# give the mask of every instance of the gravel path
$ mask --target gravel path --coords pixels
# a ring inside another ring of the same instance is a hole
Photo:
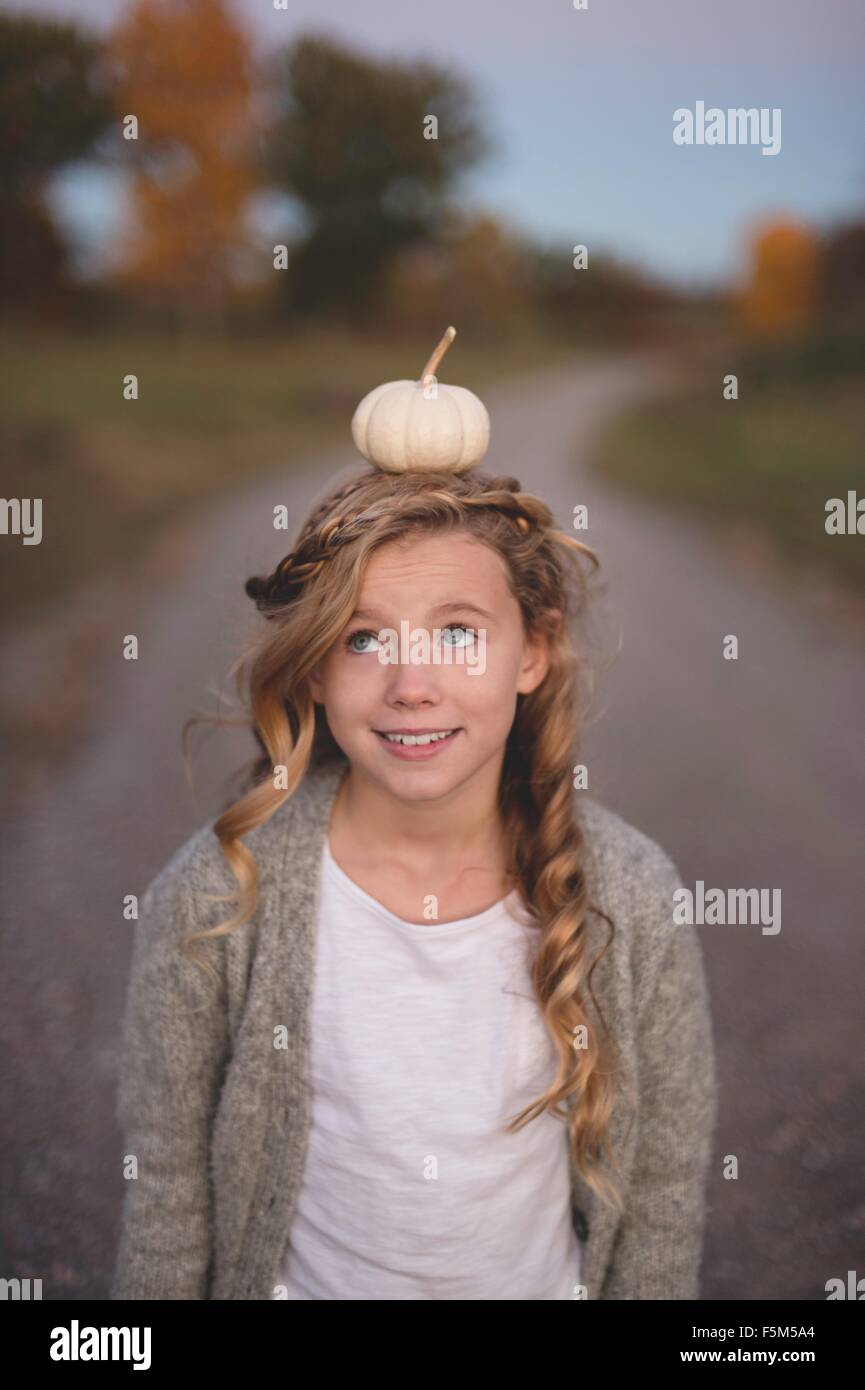
[[[511,473],[550,502],[566,530],[577,502],[589,507],[587,541],[600,553],[609,587],[603,608],[622,648],[603,684],[603,716],[585,740],[591,792],[660,841],[676,860],[687,884],[782,889],[782,930],[772,937],[755,926],[701,927],[710,975],[721,1071],[722,1099],[704,1272],[707,1299],[823,1298],[826,1279],[865,1268],[865,1193],[860,1176],[865,1137],[865,1051],[860,1000],[865,959],[861,889],[865,820],[865,654],[860,631],[833,619],[833,594],[760,567],[748,545],[721,543],[707,528],[610,492],[586,475],[584,466],[596,430],[628,401],[653,388],[657,367],[638,357],[556,367],[484,395],[494,424],[488,466]],[[349,448],[210,508],[168,535],[154,565],[57,612],[55,630],[89,605],[87,730],[73,753],[5,806],[1,862],[4,926],[0,949],[3,1057],[2,1275],[42,1277],[45,1298],[104,1298],[111,1276],[121,1195],[120,1142],[113,1116],[118,1031],[128,968],[129,930],[121,915],[122,897],[144,885],[193,829],[214,816],[230,793],[229,776],[254,749],[248,731],[203,733],[194,741],[195,794],[184,780],[178,743],[182,720],[210,699],[252,625],[253,610],[241,587],[248,573],[263,573],[289,546],[272,528],[272,506],[284,500],[299,523],[313,499],[354,459]],[[140,660],[122,661],[121,642],[127,632],[140,637]],[[722,638],[732,632],[740,639],[739,661],[722,660]],[[727,1154],[738,1157],[738,1180],[721,1177]]]

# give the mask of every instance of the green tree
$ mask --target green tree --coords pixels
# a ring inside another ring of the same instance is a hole
[[[824,313],[834,322],[843,322],[856,325],[860,330],[865,328],[865,219],[860,217],[832,227],[823,237],[822,252],[824,289],[822,307]]]
[[[45,196],[47,179],[62,167],[87,156],[113,116],[96,40],[76,25],[5,13],[0,16],[0,185],[4,191],[0,206],[0,303],[7,310],[27,307],[40,300],[46,301],[62,287],[69,253],[52,219]]]
[[[551,326],[568,339],[630,343],[649,329],[654,318],[664,314],[683,300],[680,293],[640,267],[626,262],[607,252],[590,249],[588,268],[580,270],[573,266],[573,249],[564,243],[548,242],[531,249],[531,274],[539,306]]]
[[[288,290],[292,307],[307,312],[327,312],[348,318],[363,318],[376,308],[386,270],[402,248],[434,238],[447,214],[447,198],[456,177],[488,152],[491,143],[481,132],[468,83],[426,62],[388,62],[357,55],[322,35],[305,35],[281,54],[271,68],[268,92],[273,115],[264,161],[271,181],[301,201],[309,223],[293,251]],[[437,119],[437,138],[426,138],[429,116]]]

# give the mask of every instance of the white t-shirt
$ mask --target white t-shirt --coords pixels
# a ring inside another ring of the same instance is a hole
[[[282,1275],[289,1299],[358,1300],[570,1300],[580,1279],[581,1245],[573,1229],[566,1125],[547,1113],[509,1134],[504,1123],[539,1096],[556,1074],[556,1054],[531,991],[528,964],[536,930],[518,921],[519,901],[515,892],[482,913],[455,922],[414,924],[402,920],[353,882],[335,862],[325,836],[311,1021],[312,1128]]]

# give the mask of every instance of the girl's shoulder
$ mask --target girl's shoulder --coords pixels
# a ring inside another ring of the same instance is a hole
[[[682,878],[672,857],[655,839],[595,799],[575,793],[576,816],[583,833],[584,867],[590,905],[616,925],[611,954],[648,992],[675,942],[684,945],[691,958],[693,970],[699,969],[694,929],[675,923],[675,894],[682,885]]]
[[[673,880],[679,880],[678,871],[670,855],[655,839],[594,798],[580,795],[575,797],[576,816],[583,833],[586,852],[596,876],[608,892],[615,894],[637,890],[650,893],[658,891],[665,892]]]
[[[238,841],[253,854],[257,872],[257,887],[263,892],[281,879],[290,860],[292,876],[296,877],[314,871],[319,834],[323,829],[330,801],[340,774],[339,767],[327,766],[310,770],[294,792],[262,823],[243,833]],[[171,901],[175,908],[177,920],[191,916],[200,917],[200,911],[193,911],[193,904],[201,904],[207,894],[234,894],[238,885],[216,832],[214,819],[198,826],[178,847],[150,879],[145,890],[145,900]],[[226,904],[215,904],[217,920],[224,918]]]

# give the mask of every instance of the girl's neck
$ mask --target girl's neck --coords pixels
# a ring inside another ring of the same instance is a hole
[[[328,833],[333,852],[341,851],[345,859],[379,863],[384,861],[423,873],[447,865],[454,869],[478,865],[498,876],[504,873],[507,860],[505,836],[498,804],[498,771],[479,784],[461,787],[459,793],[440,801],[398,801],[371,779],[358,777],[350,767],[341,784],[333,806]]]

